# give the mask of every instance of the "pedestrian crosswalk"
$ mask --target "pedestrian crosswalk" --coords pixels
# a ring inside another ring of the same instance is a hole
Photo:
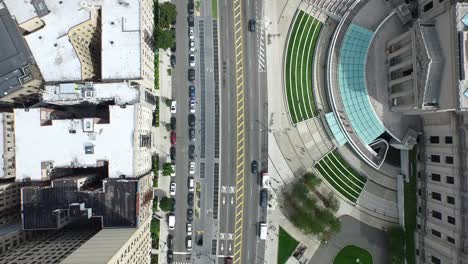
[[[258,21],[260,22],[258,42],[257,47],[258,45],[258,56],[259,72],[265,72],[266,70],[266,64],[265,57],[266,53],[265,46],[265,28],[263,24],[263,20]]]

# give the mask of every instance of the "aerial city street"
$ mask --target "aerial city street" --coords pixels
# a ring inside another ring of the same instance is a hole
[[[0,0],[0,139],[3,143],[0,176],[0,264],[64,263],[71,264],[455,264],[468,263],[468,155],[468,1],[456,0]]]

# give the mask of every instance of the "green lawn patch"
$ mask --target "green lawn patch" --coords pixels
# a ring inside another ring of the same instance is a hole
[[[366,250],[362,248],[353,245],[349,245],[340,250],[340,251],[335,258],[333,262],[335,264],[372,264],[373,262],[371,254]]]
[[[279,227],[279,238],[277,263],[280,264],[284,264],[292,254],[299,243],[297,240],[296,240],[290,235],[281,227]]]
[[[417,152],[416,147],[410,151],[409,156],[410,161],[409,162],[410,173],[409,178],[409,183],[404,183],[404,202],[405,224],[405,230],[406,250],[405,252],[406,256],[406,260],[408,264],[415,264],[415,247],[414,234],[416,227],[416,218],[417,210],[416,206],[417,202],[417,197],[416,176],[417,174],[416,161]]]
[[[212,17],[215,19],[219,18],[218,17],[218,1],[216,0],[211,0],[211,7]]]

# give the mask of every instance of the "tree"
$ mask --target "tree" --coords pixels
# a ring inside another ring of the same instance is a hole
[[[174,200],[168,197],[162,197],[159,203],[159,206],[162,211],[167,212],[171,211],[174,207]]]
[[[339,200],[335,197],[333,192],[331,191],[330,191],[327,198],[327,207],[333,211],[333,212],[337,212],[340,206],[340,204]]]
[[[166,98],[165,102],[166,106],[170,107],[172,103],[172,100],[168,98]]]
[[[169,28],[171,24],[175,22],[177,14],[176,7],[175,5],[169,2],[165,2],[161,4],[159,4],[159,24],[160,28]]]
[[[317,187],[321,183],[321,179],[317,177],[317,176],[310,172],[307,172],[303,177],[305,181],[305,182],[309,188],[313,189]]]
[[[175,46],[175,31],[171,29],[156,29],[156,48],[160,48],[164,50],[166,50],[174,46]]]
[[[169,176],[174,172],[172,166],[172,164],[168,162],[163,164],[163,176]]]
[[[389,239],[389,251],[390,263],[393,264],[404,263],[405,255],[405,250],[404,252],[405,244],[405,236],[403,228],[400,226],[393,226],[395,227],[390,227],[387,232]]]

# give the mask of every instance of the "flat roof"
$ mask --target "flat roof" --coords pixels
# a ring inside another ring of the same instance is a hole
[[[103,2],[101,11],[102,31],[102,39],[101,43],[102,47],[101,61],[102,65],[101,73],[102,79],[139,79],[141,76],[141,38],[140,34],[141,0],[127,0],[123,1],[117,0],[108,0]]]
[[[91,15],[89,11],[80,5],[81,0],[69,0],[63,1],[49,0],[45,0],[45,4],[51,12],[40,18],[46,23],[44,27],[26,36],[24,36],[38,65],[45,81],[66,81],[81,80],[81,64],[75,51],[67,35],[71,28],[90,19]],[[27,1],[17,1],[22,3],[24,8],[30,5]]]
[[[27,66],[34,63],[34,60],[18,28],[16,23],[11,16],[4,4],[0,2],[0,79],[0,97],[21,88],[22,83],[21,79],[26,77],[31,74],[28,70],[24,69]]]
[[[3,0],[3,1],[7,6],[10,11],[17,22],[19,24],[21,24],[38,16],[36,9],[34,4],[33,6],[33,2],[44,2],[44,0],[39,0],[29,1],[7,0]]]
[[[133,163],[133,137],[135,126],[135,106],[129,105],[124,108],[112,104],[109,108],[110,115],[108,124],[93,123],[93,132],[85,132],[83,128],[90,119],[75,119],[53,120],[51,125],[41,126],[41,108],[35,108],[14,110],[15,125],[16,169],[16,179],[21,180],[27,178],[38,181],[43,180],[41,176],[41,162],[51,162],[54,167],[96,167],[98,161],[109,161],[109,177],[114,178],[122,175],[133,176],[134,172]],[[73,129],[76,133],[69,133]],[[89,154],[89,147],[93,149]]]
[[[84,84],[68,83],[63,83],[55,85],[46,85],[42,95],[43,101],[60,104],[75,104],[84,101],[94,103],[98,103],[104,101],[109,101],[113,100],[117,105],[132,104],[139,102],[139,86],[130,86],[128,82],[110,83],[93,83],[89,82]]]

